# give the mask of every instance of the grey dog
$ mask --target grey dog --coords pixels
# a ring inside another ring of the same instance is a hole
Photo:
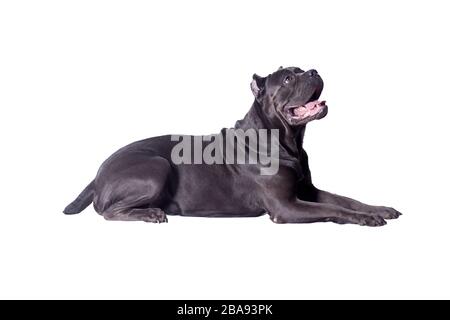
[[[313,185],[306,152],[303,148],[303,139],[307,122],[325,117],[328,111],[325,101],[319,100],[324,84],[322,79],[316,70],[305,71],[296,67],[281,68],[266,77],[254,75],[251,87],[255,99],[251,108],[242,120],[237,121],[234,129],[277,130],[279,146],[279,169],[274,175],[260,175],[261,163],[245,164],[228,163],[216,164],[197,164],[175,163],[170,155],[177,143],[170,135],[155,137],[135,142],[117,151],[102,164],[95,178],[72,203],[65,208],[64,213],[69,214],[81,213],[92,201],[96,211],[108,220],[159,222],[167,222],[167,215],[207,217],[253,217],[268,214],[274,223],[306,223],[330,221],[341,224],[348,223],[369,226],[381,226],[387,223],[384,219],[395,219],[401,215],[398,211],[389,207],[368,205],[352,199],[320,190]],[[229,129],[223,129],[216,137],[225,137]],[[250,147],[245,142],[243,149],[250,153]],[[216,153],[219,158],[225,155]]]

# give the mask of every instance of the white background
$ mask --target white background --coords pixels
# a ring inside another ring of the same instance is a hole
[[[88,1],[2,1],[0,5],[0,124],[1,145],[0,298],[290,298],[450,298],[449,213],[448,202],[449,73],[448,10],[445,1],[187,1]],[[328,101],[329,116],[308,125],[305,144],[316,186],[370,203],[393,206],[405,214],[381,229],[333,224],[275,225],[266,217],[247,219],[212,219],[169,217],[169,223],[161,225],[105,221],[90,207],[77,216],[64,216],[61,211],[91,181],[102,161],[118,148],[138,139],[169,133],[209,134],[230,126],[243,117],[253,101],[249,85],[253,72],[264,76],[282,65],[318,69],[326,83],[322,97]]]

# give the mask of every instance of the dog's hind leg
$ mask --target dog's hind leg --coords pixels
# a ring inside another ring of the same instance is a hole
[[[150,157],[137,154],[129,161],[121,161],[122,167],[111,165],[112,169],[103,173],[97,178],[101,183],[101,188],[94,200],[94,207],[98,213],[102,215],[106,220],[121,221],[141,221],[159,223],[168,221],[165,213],[162,209],[165,201],[168,195],[168,181],[171,171],[171,167],[167,160],[161,157]]]

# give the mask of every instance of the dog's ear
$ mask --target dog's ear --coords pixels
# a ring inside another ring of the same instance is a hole
[[[265,84],[266,78],[258,76],[259,75],[255,74],[253,75],[253,79],[251,83],[251,88],[252,92],[256,99],[257,99],[261,96],[264,91]]]

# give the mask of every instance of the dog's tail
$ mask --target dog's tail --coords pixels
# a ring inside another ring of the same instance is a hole
[[[64,209],[63,213],[68,215],[73,214],[77,214],[84,210],[84,209],[92,203],[94,195],[94,181],[92,181],[80,194],[77,198]]]

